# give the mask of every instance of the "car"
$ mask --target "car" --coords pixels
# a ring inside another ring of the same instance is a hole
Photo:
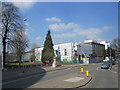
[[[108,62],[106,62],[101,65],[101,69],[109,69],[110,65]]]

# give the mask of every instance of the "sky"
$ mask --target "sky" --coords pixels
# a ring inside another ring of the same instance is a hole
[[[53,44],[57,44],[71,42],[82,42],[89,39],[100,41],[104,41],[112,42],[113,39],[117,37],[118,37],[118,3],[116,2],[25,2],[19,3],[21,2],[15,2],[14,4],[21,9],[20,10],[20,11],[23,16],[24,17],[28,20],[26,22],[25,20],[26,30],[26,34],[30,42],[30,44],[36,43],[39,46],[43,45],[44,43],[47,32],[49,30],[51,31],[52,41],[53,39]]]

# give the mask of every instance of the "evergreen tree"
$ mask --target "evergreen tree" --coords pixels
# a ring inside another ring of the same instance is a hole
[[[54,52],[52,40],[50,33],[50,30],[48,30],[48,31],[45,42],[44,43],[44,47],[42,53],[42,58],[41,59],[44,64],[46,64],[46,61],[49,61],[50,66],[51,65],[53,61],[54,56]]]

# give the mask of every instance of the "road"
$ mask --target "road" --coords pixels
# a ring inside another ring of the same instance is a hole
[[[111,70],[109,69],[101,69],[100,66],[102,64],[98,64],[96,65],[92,66],[94,65],[88,65],[90,66],[85,68],[89,70],[90,70],[93,77],[92,81],[90,83],[83,87],[81,88],[118,88],[118,70],[117,72],[118,68],[118,67],[117,63],[115,66],[114,64]]]
[[[91,75],[92,75],[93,78],[91,82],[85,86],[81,88],[117,88],[118,86],[118,75],[116,71],[118,71],[115,69],[119,66],[115,65],[114,65],[112,70],[104,69],[100,69],[100,64],[95,63],[97,64],[95,64],[91,64],[84,66],[79,66],[79,68],[77,67],[65,69],[53,71],[48,72],[44,73],[40,73],[33,75],[28,76],[26,77],[22,77],[18,79],[10,80],[12,81],[3,82],[3,88],[27,88],[33,86],[31,85],[39,84],[41,82],[47,82],[49,80],[54,79],[60,77],[64,77],[62,76],[73,74],[73,73],[76,74],[77,77],[79,74],[79,69],[80,67],[84,67],[85,70],[89,70]]]
[[[46,82],[47,80],[54,79],[58,77],[63,77],[61,76],[68,75],[74,73],[77,75],[78,75],[78,68],[70,68],[72,69],[69,68],[67,69],[59,70],[47,72],[45,73],[40,73],[33,75],[25,77],[21,77],[20,79],[17,79],[9,81],[3,82],[3,88],[26,88],[30,87],[30,86],[40,82]]]

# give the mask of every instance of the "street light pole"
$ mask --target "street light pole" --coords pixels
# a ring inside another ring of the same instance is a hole
[[[23,53],[23,70],[22,73],[24,73],[25,72],[25,67],[24,67],[24,55],[25,55],[25,53]],[[27,21],[27,19],[22,20],[25,22],[25,21]],[[24,24],[25,25],[25,24]],[[24,26],[25,27],[25,26]]]

